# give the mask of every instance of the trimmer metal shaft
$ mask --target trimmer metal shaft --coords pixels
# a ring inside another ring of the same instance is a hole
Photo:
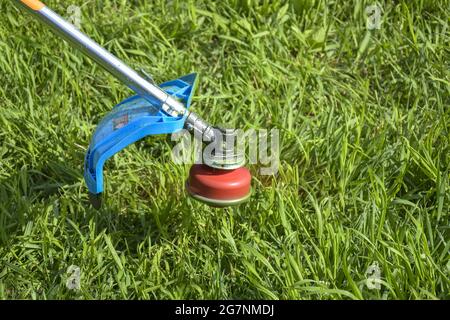
[[[144,98],[150,96],[155,98],[160,101],[162,110],[172,116],[178,116],[187,115],[185,125],[187,129],[195,131],[203,136],[203,140],[207,142],[215,140],[215,133],[213,128],[196,114],[187,110],[184,105],[157,86],[148,81],[128,66],[122,61],[106,50],[56,13],[50,9],[41,2],[37,0],[20,0],[19,2],[38,19],[50,27],[56,33],[73,46],[81,51],[95,61],[119,80]]]

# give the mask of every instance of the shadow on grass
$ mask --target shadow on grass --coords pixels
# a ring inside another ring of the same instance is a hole
[[[106,193],[101,209],[97,210],[91,206],[88,197],[88,191],[84,183],[82,169],[62,161],[52,160],[44,164],[36,167],[24,166],[13,175],[0,181],[0,244],[5,245],[12,239],[25,233],[27,225],[31,222],[35,225],[39,223],[48,223],[55,218],[60,222],[67,220],[85,236],[89,235],[90,221],[94,223],[96,236],[103,231],[117,240],[118,250],[126,249],[133,252],[139,244],[146,239],[154,243],[170,239],[175,235],[174,230],[178,229],[180,220],[177,211],[169,204],[163,209],[150,201],[144,206],[125,206],[122,201],[111,201]],[[73,228],[66,225],[67,233]]]

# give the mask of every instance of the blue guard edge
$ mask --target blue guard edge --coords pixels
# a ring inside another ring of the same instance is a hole
[[[173,117],[166,114],[160,109],[161,103],[151,97],[144,98],[140,96],[136,95],[125,100],[113,108],[111,112],[105,116],[96,129],[85,157],[84,172],[84,177],[91,196],[100,195],[103,191],[103,167],[106,160],[131,144],[149,135],[168,134],[175,132],[183,128],[187,116],[179,117]],[[189,108],[197,78],[197,74],[193,73],[177,79],[163,83],[160,87],[169,94],[179,99]]]

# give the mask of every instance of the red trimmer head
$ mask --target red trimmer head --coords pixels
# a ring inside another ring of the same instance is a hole
[[[211,206],[222,207],[237,205],[245,201],[250,197],[251,191],[251,175],[248,169],[243,167],[232,170],[227,170],[214,168],[201,164],[197,164],[192,166],[189,177],[186,183],[187,190],[192,197]]]

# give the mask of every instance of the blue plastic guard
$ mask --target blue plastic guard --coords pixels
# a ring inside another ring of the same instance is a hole
[[[159,108],[160,102],[151,97],[134,96],[125,100],[113,108],[111,112],[105,116],[98,126],[94,134],[85,158],[84,173],[84,177],[90,193],[95,194],[103,193],[103,167],[106,160],[131,144],[149,135],[164,134],[170,134],[183,128],[185,121],[185,117],[173,117],[166,114]],[[197,77],[196,73],[188,75],[162,84],[160,87],[169,94],[183,102],[189,109]]]

